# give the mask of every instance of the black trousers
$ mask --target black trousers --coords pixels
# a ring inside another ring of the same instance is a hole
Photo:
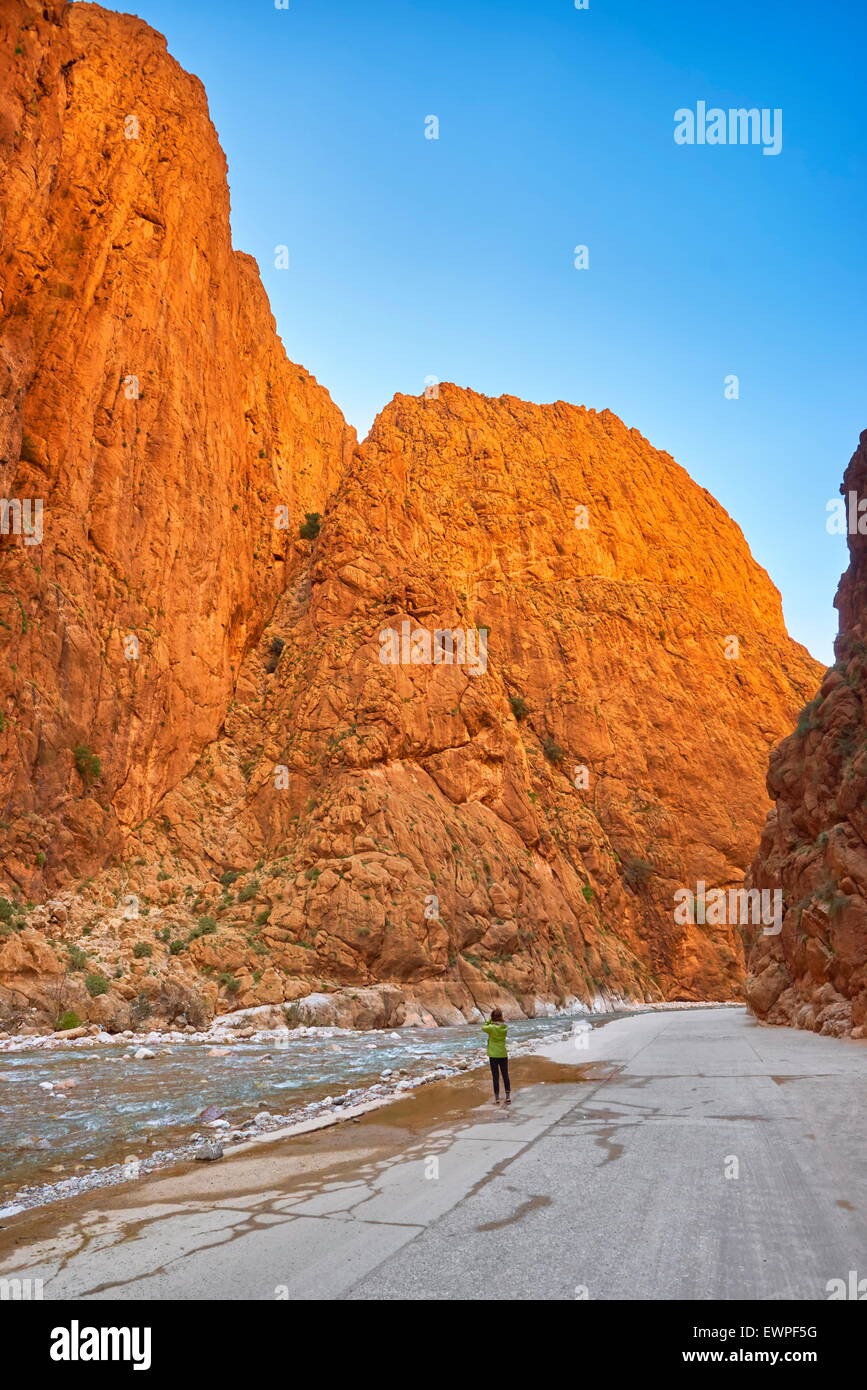
[[[495,1098],[499,1098],[499,1084],[500,1076],[502,1073],[506,1094],[510,1095],[510,1084],[508,1064],[508,1058],[495,1058],[491,1057],[489,1060],[492,1074],[493,1086]]]

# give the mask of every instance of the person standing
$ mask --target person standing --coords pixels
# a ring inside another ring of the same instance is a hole
[[[498,1105],[500,1094],[500,1076],[503,1080],[505,1091],[505,1104],[511,1104],[509,1069],[506,1039],[507,1033],[507,1026],[503,1020],[502,1010],[494,1008],[488,1021],[482,1025],[483,1029],[487,1036],[487,1052],[491,1069],[494,1093],[494,1103]]]

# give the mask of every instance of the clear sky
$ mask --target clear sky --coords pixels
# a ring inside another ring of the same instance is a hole
[[[566,0],[293,0],[283,10],[267,0],[131,0],[136,13],[166,34],[173,56],[202,79],[229,164],[235,245],[257,256],[286,350],[319,378],[362,435],[394,392],[420,393],[427,376],[542,402],[561,399],[615,412],[676,458],[727,507],[781,591],[790,632],[828,663],[837,622],[831,599],[846,558],[844,539],[826,534],[826,510],[867,419],[867,296],[864,60],[867,8],[857,0],[592,0],[585,11]],[[758,145],[676,145],[674,111],[709,106],[782,109],[783,149],[766,156]],[[290,269],[274,268],[277,245],[289,246]],[[738,376],[740,399],[725,399],[724,379]],[[425,117],[439,118],[439,139],[425,139]],[[573,265],[577,245],[589,247],[589,269]]]

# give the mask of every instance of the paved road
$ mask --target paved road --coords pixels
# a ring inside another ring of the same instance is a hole
[[[586,1070],[518,1089],[510,1112],[482,1103],[479,1079],[445,1083],[361,1122],[309,1138],[71,1203],[62,1218],[16,1218],[0,1238],[0,1275],[44,1278],[46,1298],[391,1299],[825,1299],[830,1279],[867,1276],[867,1045],[755,1025],[740,1009],[657,1013],[618,1020],[594,1031],[587,1051],[566,1044],[549,1055]],[[533,1063],[516,1065],[529,1077]]]

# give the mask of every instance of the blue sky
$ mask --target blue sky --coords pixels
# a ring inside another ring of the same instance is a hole
[[[362,434],[394,392],[420,393],[429,375],[485,392],[608,407],[674,457],[729,510],[781,590],[790,633],[828,663],[836,627],[833,594],[846,558],[844,539],[826,534],[826,510],[867,419],[865,118],[863,64],[867,17],[859,0],[761,0],[595,0],[579,11],[571,0],[291,0],[284,11],[268,0],[137,0],[135,12],[166,34],[173,56],[203,79],[229,164],[235,245],[257,256],[287,353],[313,371]],[[782,108],[783,152],[766,157],[758,146],[677,146],[673,112],[701,101],[724,107]],[[289,246],[290,269],[274,268],[274,247]],[[724,378],[738,375],[740,399],[724,399]],[[589,246],[589,269],[572,264],[575,245]],[[425,117],[440,121],[439,140],[425,139]]]

